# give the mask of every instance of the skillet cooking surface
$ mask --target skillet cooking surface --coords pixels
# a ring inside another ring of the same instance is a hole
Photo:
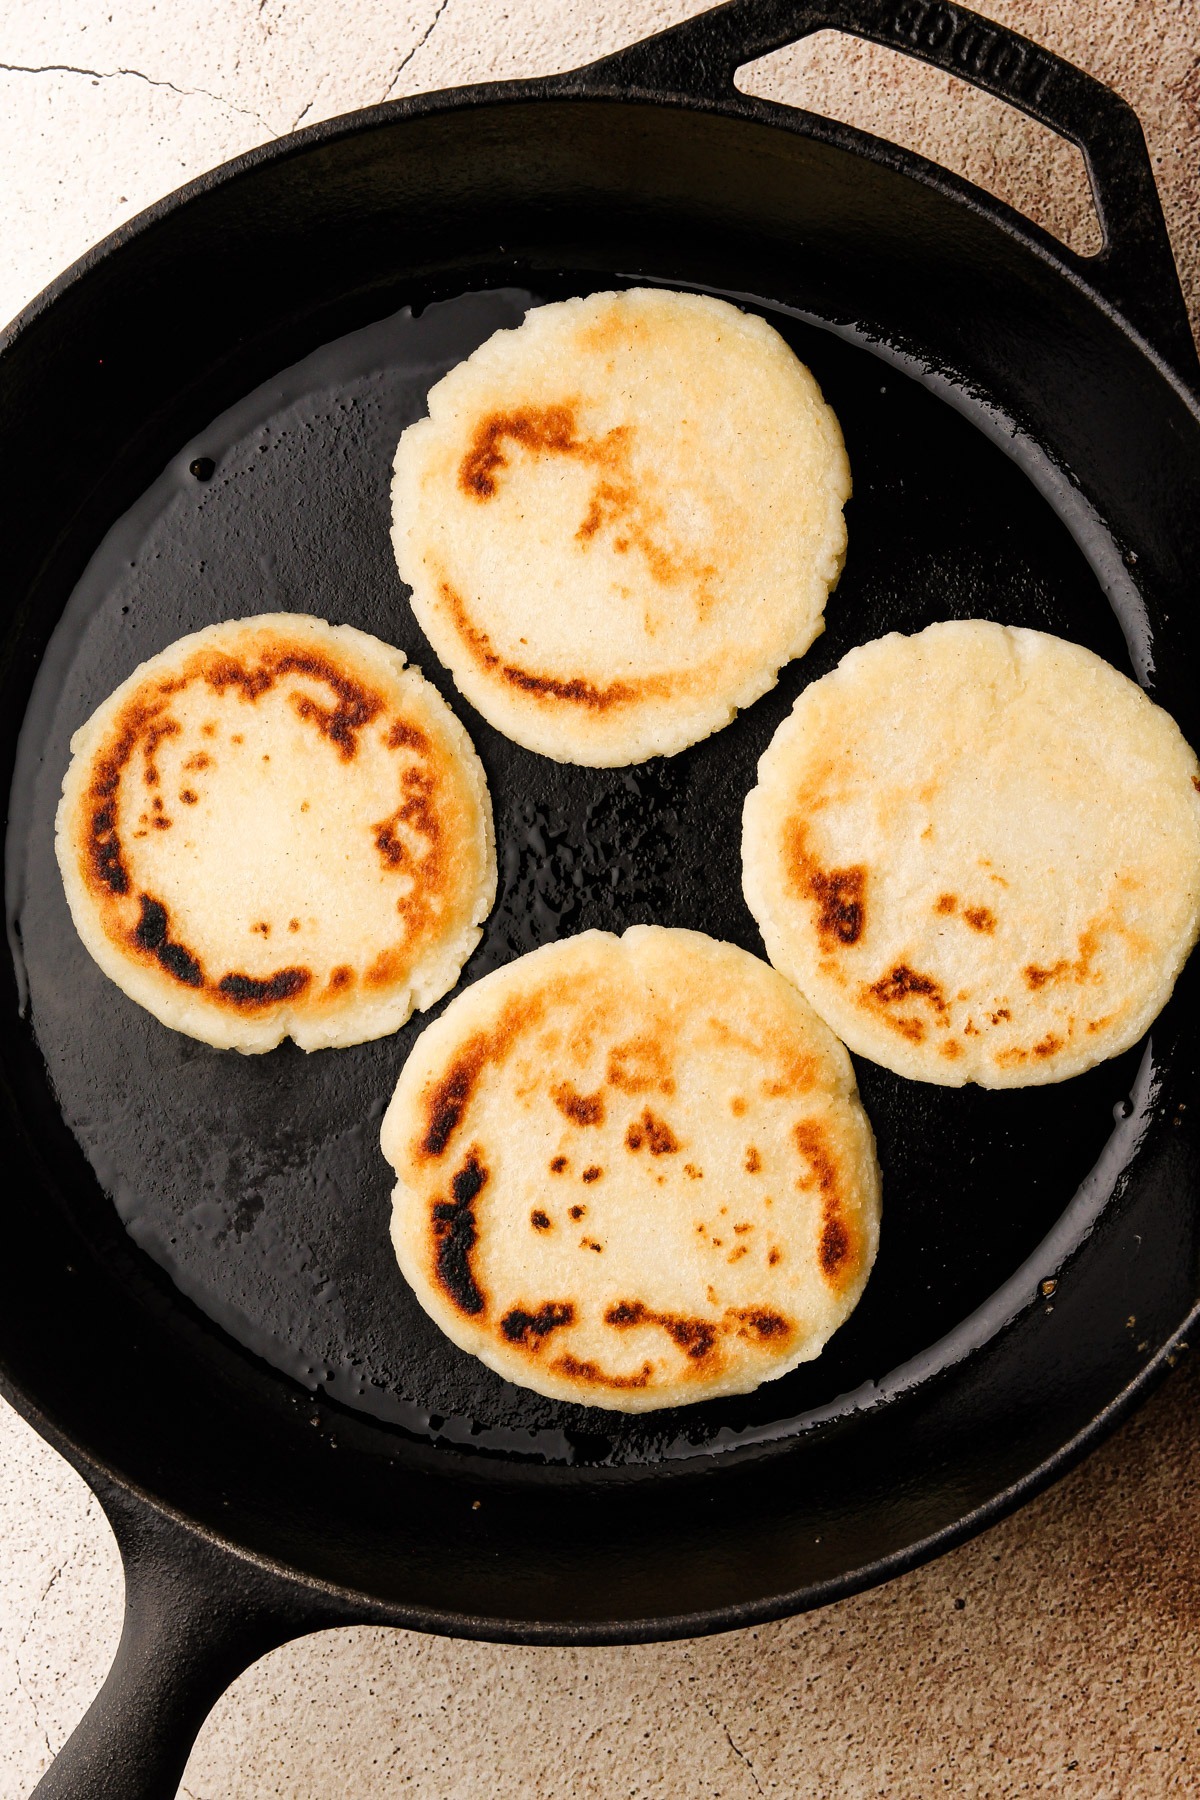
[[[424,412],[428,386],[496,329],[517,323],[528,305],[609,284],[565,274],[538,289],[481,291],[388,318],[331,343],[258,389],[189,443],[102,543],[75,591],[42,665],[22,737],[9,846],[9,878],[32,1021],[63,1116],[134,1239],[209,1318],[284,1373],[410,1435],[555,1463],[647,1465],[705,1450],[780,1439],[932,1375],[1030,1305],[1095,1218],[1141,1135],[1154,1084],[1153,1057],[1145,1044],[1065,1085],[997,1093],[924,1087],[857,1060],[860,1089],[878,1138],[885,1187],[881,1253],[861,1305],[819,1360],[749,1395],[635,1418],[550,1401],[509,1385],[441,1337],[400,1278],[387,1236],[391,1174],[378,1151],[378,1123],[407,1051],[431,1014],[377,1043],[307,1056],[290,1044],[259,1058],[218,1052],[163,1027],[105,980],[72,929],[53,853],[53,819],[72,732],[135,665],[184,633],[221,618],[292,609],[355,625],[403,647],[463,719],[486,768],[497,821],[499,901],[462,979],[467,983],[537,945],[594,926],[618,932],[640,920],[696,928],[763,954],[740,888],[740,810],[759,757],[799,692],[861,641],[952,617],[984,617],[1058,633],[1086,645],[1129,674],[1145,676],[1137,619],[1118,620],[1075,540],[1023,472],[968,417],[854,343],[764,305],[761,309],[814,371],[844,428],[854,479],[848,561],[815,647],[733,725],[679,756],[620,771],[558,765],[507,742],[460,697],[413,621],[388,542],[390,464],[400,430]],[[1155,1047],[1169,1045],[1180,998],[1154,1029]]]

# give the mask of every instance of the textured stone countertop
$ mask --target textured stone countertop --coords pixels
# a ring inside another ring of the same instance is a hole
[[[974,1542],[887,1587],[802,1618],[709,1640],[617,1650],[511,1649],[366,1628],[317,1635],[263,1659],[226,1694],[203,1730],[180,1792],[192,1800],[364,1800],[403,1793],[444,1800],[809,1796],[843,1799],[1051,1794],[1082,1800],[1148,1800],[1200,1791],[1200,1369],[1184,1366],[1123,1430],[1053,1491]],[[9,317],[90,244],[186,178],[302,123],[424,88],[568,67],[702,8],[691,0],[206,0],[9,0],[0,18],[0,316]],[[118,1639],[122,1578],[110,1530],[78,1477],[0,1402],[0,1800],[24,1797],[96,1692]],[[1000,193],[1082,248],[1097,241],[1079,158],[1047,133],[931,70],[827,36],[765,63],[752,84],[909,143]],[[1194,0],[979,0],[979,6],[1109,81],[1133,102],[1145,126],[1194,323],[1200,319],[1200,13]]]

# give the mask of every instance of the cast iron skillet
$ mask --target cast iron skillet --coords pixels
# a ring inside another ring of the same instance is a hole
[[[8,839],[9,985],[0,1025],[6,1164],[0,1268],[0,1386],[102,1497],[126,1559],[126,1628],[110,1681],[38,1793],[167,1800],[205,1710],[241,1667],[290,1635],[355,1620],[541,1644],[622,1642],[720,1630],[814,1606],[884,1579],[978,1530],[1050,1481],[1123,1414],[1174,1355],[1197,1303],[1196,973],[1136,1050],[1064,1086],[1001,1095],[929,1089],[859,1065],[886,1177],[883,1250],[863,1304],[817,1364],[742,1399],[632,1420],[551,1403],[509,1387],[443,1342],[408,1296],[386,1250],[387,1172],[374,1146],[378,1116],[413,1033],[350,1051],[238,1059],[168,1033],[101,978],[71,931],[50,854],[51,821],[70,731],[140,658],[209,619],[283,606],[349,620],[404,645],[459,709],[489,770],[500,842],[502,898],[466,979],[562,932],[659,918],[761,948],[738,891],[737,818],[759,754],[801,687],[861,639],[951,616],[986,615],[1078,638],[1132,673],[1200,740],[1192,585],[1200,554],[1200,378],[1139,126],[1115,94],[1032,45],[957,8],[920,0],[739,0],[571,76],[423,96],[317,127],[204,178],[108,240],[24,314],[0,354],[1,537],[7,565],[0,734],[13,785]],[[387,546],[386,475],[393,442],[439,372],[533,301],[637,280],[725,292],[763,310],[813,367],[842,419],[856,476],[849,561],[819,645],[735,725],[682,757],[625,772],[566,769],[509,746],[459,699],[412,624]],[[967,76],[1071,137],[1087,154],[1107,247],[1084,260],[957,178],[841,125],[739,95],[738,65],[825,25],[855,31]]]

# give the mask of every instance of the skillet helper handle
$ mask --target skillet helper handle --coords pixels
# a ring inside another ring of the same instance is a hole
[[[104,1688],[34,1791],[34,1800],[175,1800],[186,1763],[201,1725],[219,1696],[244,1669],[272,1648],[325,1622],[314,1614],[311,1593],[300,1599],[283,1579],[246,1562],[185,1527],[118,1492],[97,1489],[117,1537],[125,1566],[126,1608],[121,1642]]]
[[[1095,257],[1084,257],[1056,245],[1060,257],[1124,317],[1170,365],[1195,377],[1196,352],[1144,137],[1135,112],[1123,98],[1094,77],[1020,35],[945,0],[732,0],[576,72],[581,91],[726,102],[735,97],[734,76],[741,66],[825,28],[838,30],[907,53],[1014,105],[1079,147],[1085,159],[1105,244]]]

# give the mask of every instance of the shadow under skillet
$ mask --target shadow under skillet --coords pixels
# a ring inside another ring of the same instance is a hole
[[[763,954],[740,884],[740,812],[760,756],[799,692],[858,642],[951,617],[988,617],[1056,632],[1129,669],[1123,632],[1070,534],[1017,466],[957,411],[862,348],[763,308],[815,373],[843,425],[855,479],[848,562],[817,645],[730,727],[679,756],[620,771],[554,764],[507,741],[462,699],[415,625],[390,552],[389,481],[395,443],[441,374],[536,300],[587,289],[565,277],[552,292],[487,291],[392,317],[333,342],[255,391],[187,445],[97,549],[51,642],[27,717],[9,871],[33,1023],[64,1118],[132,1237],[209,1319],[293,1380],[410,1433],[549,1460],[634,1464],[792,1431],[862,1403],[863,1393],[924,1356],[923,1375],[956,1354],[954,1335],[970,1319],[996,1329],[1028,1295],[995,1298],[1061,1218],[1094,1164],[1119,1150],[1141,1048],[1060,1086],[997,1093],[924,1087],[858,1061],[860,1089],[877,1135],[884,1180],[883,1245],[863,1301],[820,1358],[748,1396],[633,1417],[551,1401],[508,1384],[448,1342],[419,1307],[396,1267],[388,1236],[390,1172],[378,1149],[378,1124],[408,1050],[431,1014],[381,1042],[307,1056],[289,1044],[258,1058],[219,1052],[164,1028],[103,977],[72,929],[53,853],[53,820],[72,733],[138,662],[211,621],[285,609],[350,623],[402,647],[462,717],[485,765],[495,808],[500,879],[498,901],[463,983],[565,934],[648,921],[695,928]]]

